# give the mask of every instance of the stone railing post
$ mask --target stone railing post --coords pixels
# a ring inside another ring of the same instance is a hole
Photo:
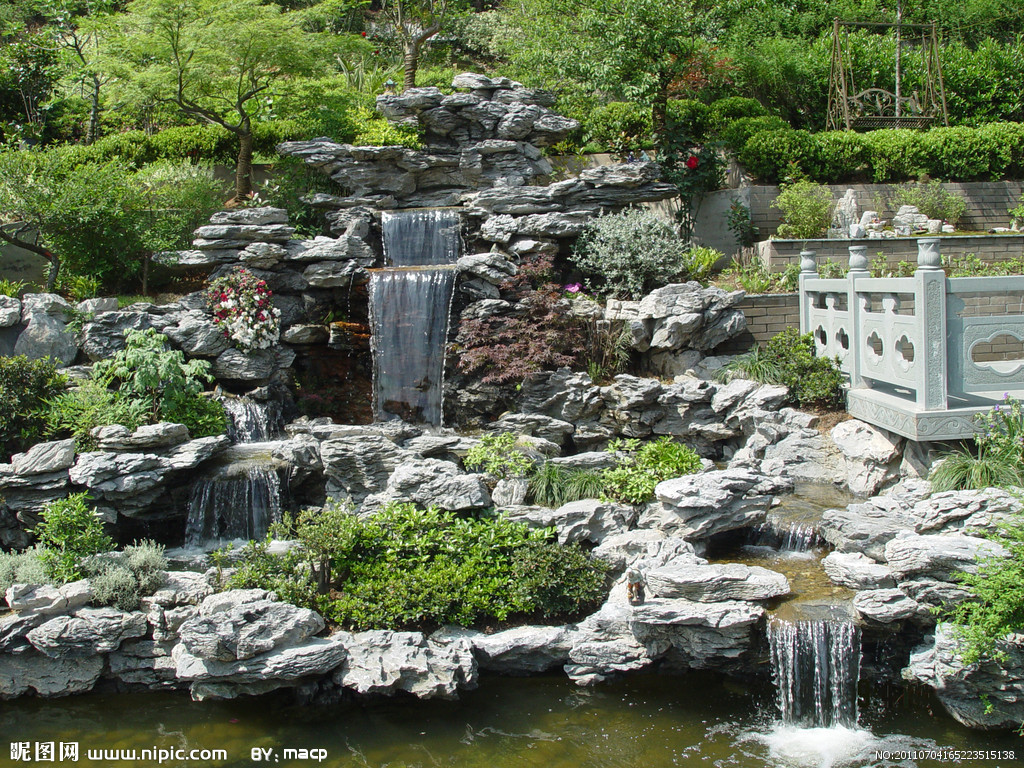
[[[857,280],[871,276],[868,268],[867,247],[863,245],[849,246],[847,302],[850,324],[849,334],[852,354],[848,355],[851,389],[869,387],[870,385],[862,376],[865,339],[861,327],[862,306],[857,294]]]
[[[800,333],[805,334],[811,332],[810,323],[810,314],[811,306],[810,301],[805,291],[805,281],[809,278],[814,278],[818,277],[815,251],[803,250],[800,253],[800,271],[798,281],[798,293],[800,313]]]
[[[941,268],[940,243],[938,238],[918,239],[918,266],[915,272],[915,314],[918,326],[918,336],[922,341],[922,351],[923,373],[917,393],[917,404],[927,410],[945,410],[947,406],[947,379],[948,371],[946,305],[946,277]]]

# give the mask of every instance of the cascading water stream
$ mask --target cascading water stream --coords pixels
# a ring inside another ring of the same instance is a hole
[[[253,443],[267,441],[275,437],[279,429],[280,415],[271,413],[271,406],[265,403],[259,403],[247,397],[224,397],[222,401],[229,419],[228,434],[233,443]]]
[[[748,543],[754,546],[769,547],[783,553],[791,553],[802,554],[811,552],[825,544],[815,525],[805,522],[787,521],[770,517],[766,521],[752,528]]]
[[[784,724],[806,727],[831,728],[838,726],[854,728],[858,718],[857,688],[860,675],[860,630],[853,622],[830,620],[788,621],[775,618],[768,623],[768,631],[773,679],[776,687],[778,708]]]
[[[247,540],[263,538],[271,523],[279,521],[281,514],[281,483],[276,467],[251,465],[229,475],[198,480],[193,487],[188,509],[185,540],[186,547],[208,547],[217,543],[236,539]]]
[[[374,418],[379,421],[398,418],[408,421],[440,425],[443,417],[442,408],[444,357],[455,278],[454,264],[460,251],[459,217],[457,212],[448,210],[411,210],[385,213],[382,218],[385,257],[392,266],[371,272],[369,288],[370,319],[374,368],[373,384]]]

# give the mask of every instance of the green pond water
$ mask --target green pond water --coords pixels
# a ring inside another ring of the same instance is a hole
[[[253,765],[253,749],[264,749],[262,762],[293,766],[318,764],[312,759],[286,759],[285,749],[327,750],[322,764],[331,766],[513,768],[631,768],[643,766],[937,766],[955,764],[952,760],[877,758],[877,751],[956,749],[1010,751],[1024,757],[1024,740],[1010,733],[993,734],[968,731],[943,715],[931,715],[932,701],[923,695],[890,708],[890,714],[861,718],[864,729],[796,729],[775,725],[771,689],[765,686],[746,687],[711,676],[693,673],[679,676],[660,674],[640,675],[588,689],[578,688],[561,675],[520,678],[484,677],[478,690],[465,693],[459,702],[407,701],[365,705],[297,706],[282,698],[194,703],[184,694],[90,694],[55,700],[19,700],[2,704],[0,730],[7,741],[79,743],[79,765],[157,765],[156,760],[89,760],[87,750],[220,749],[227,751],[227,760],[165,761],[164,765]],[[962,762],[972,766],[1010,766],[1024,764],[1024,759],[981,759]],[[6,745],[0,745],[0,765],[12,764]]]

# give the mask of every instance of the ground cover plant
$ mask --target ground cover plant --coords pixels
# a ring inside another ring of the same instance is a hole
[[[988,413],[980,414],[975,418],[978,429],[973,441],[973,449],[966,444],[943,455],[942,461],[935,466],[929,478],[935,491],[970,489],[981,489],[989,487],[1015,488],[1024,486],[1024,404],[1007,394],[1001,403],[993,407]]]
[[[597,606],[605,594],[605,565],[588,557],[577,545],[558,545],[550,529],[532,529],[499,516],[474,519],[435,509],[421,509],[411,504],[392,503],[372,515],[356,516],[349,505],[331,501],[321,510],[307,510],[274,531],[297,539],[301,545],[282,557],[268,553],[266,542],[249,545],[228,582],[230,587],[260,587],[275,590],[282,599],[315,609],[340,626],[354,630],[387,628],[432,629],[448,623],[469,626],[516,619],[561,620],[579,616]]]

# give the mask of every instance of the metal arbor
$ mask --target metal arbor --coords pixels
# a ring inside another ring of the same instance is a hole
[[[897,17],[897,23],[841,22],[836,18],[833,29],[833,45],[826,130],[896,128],[927,128],[937,123],[948,126],[948,115],[939,52],[937,24],[905,24]],[[874,86],[859,91],[854,82],[852,46],[849,39],[849,29],[859,27],[895,29],[897,42],[894,84],[894,91]],[[909,96],[903,93],[901,57],[905,30],[912,30],[921,49],[924,78],[918,89],[912,90]]]

